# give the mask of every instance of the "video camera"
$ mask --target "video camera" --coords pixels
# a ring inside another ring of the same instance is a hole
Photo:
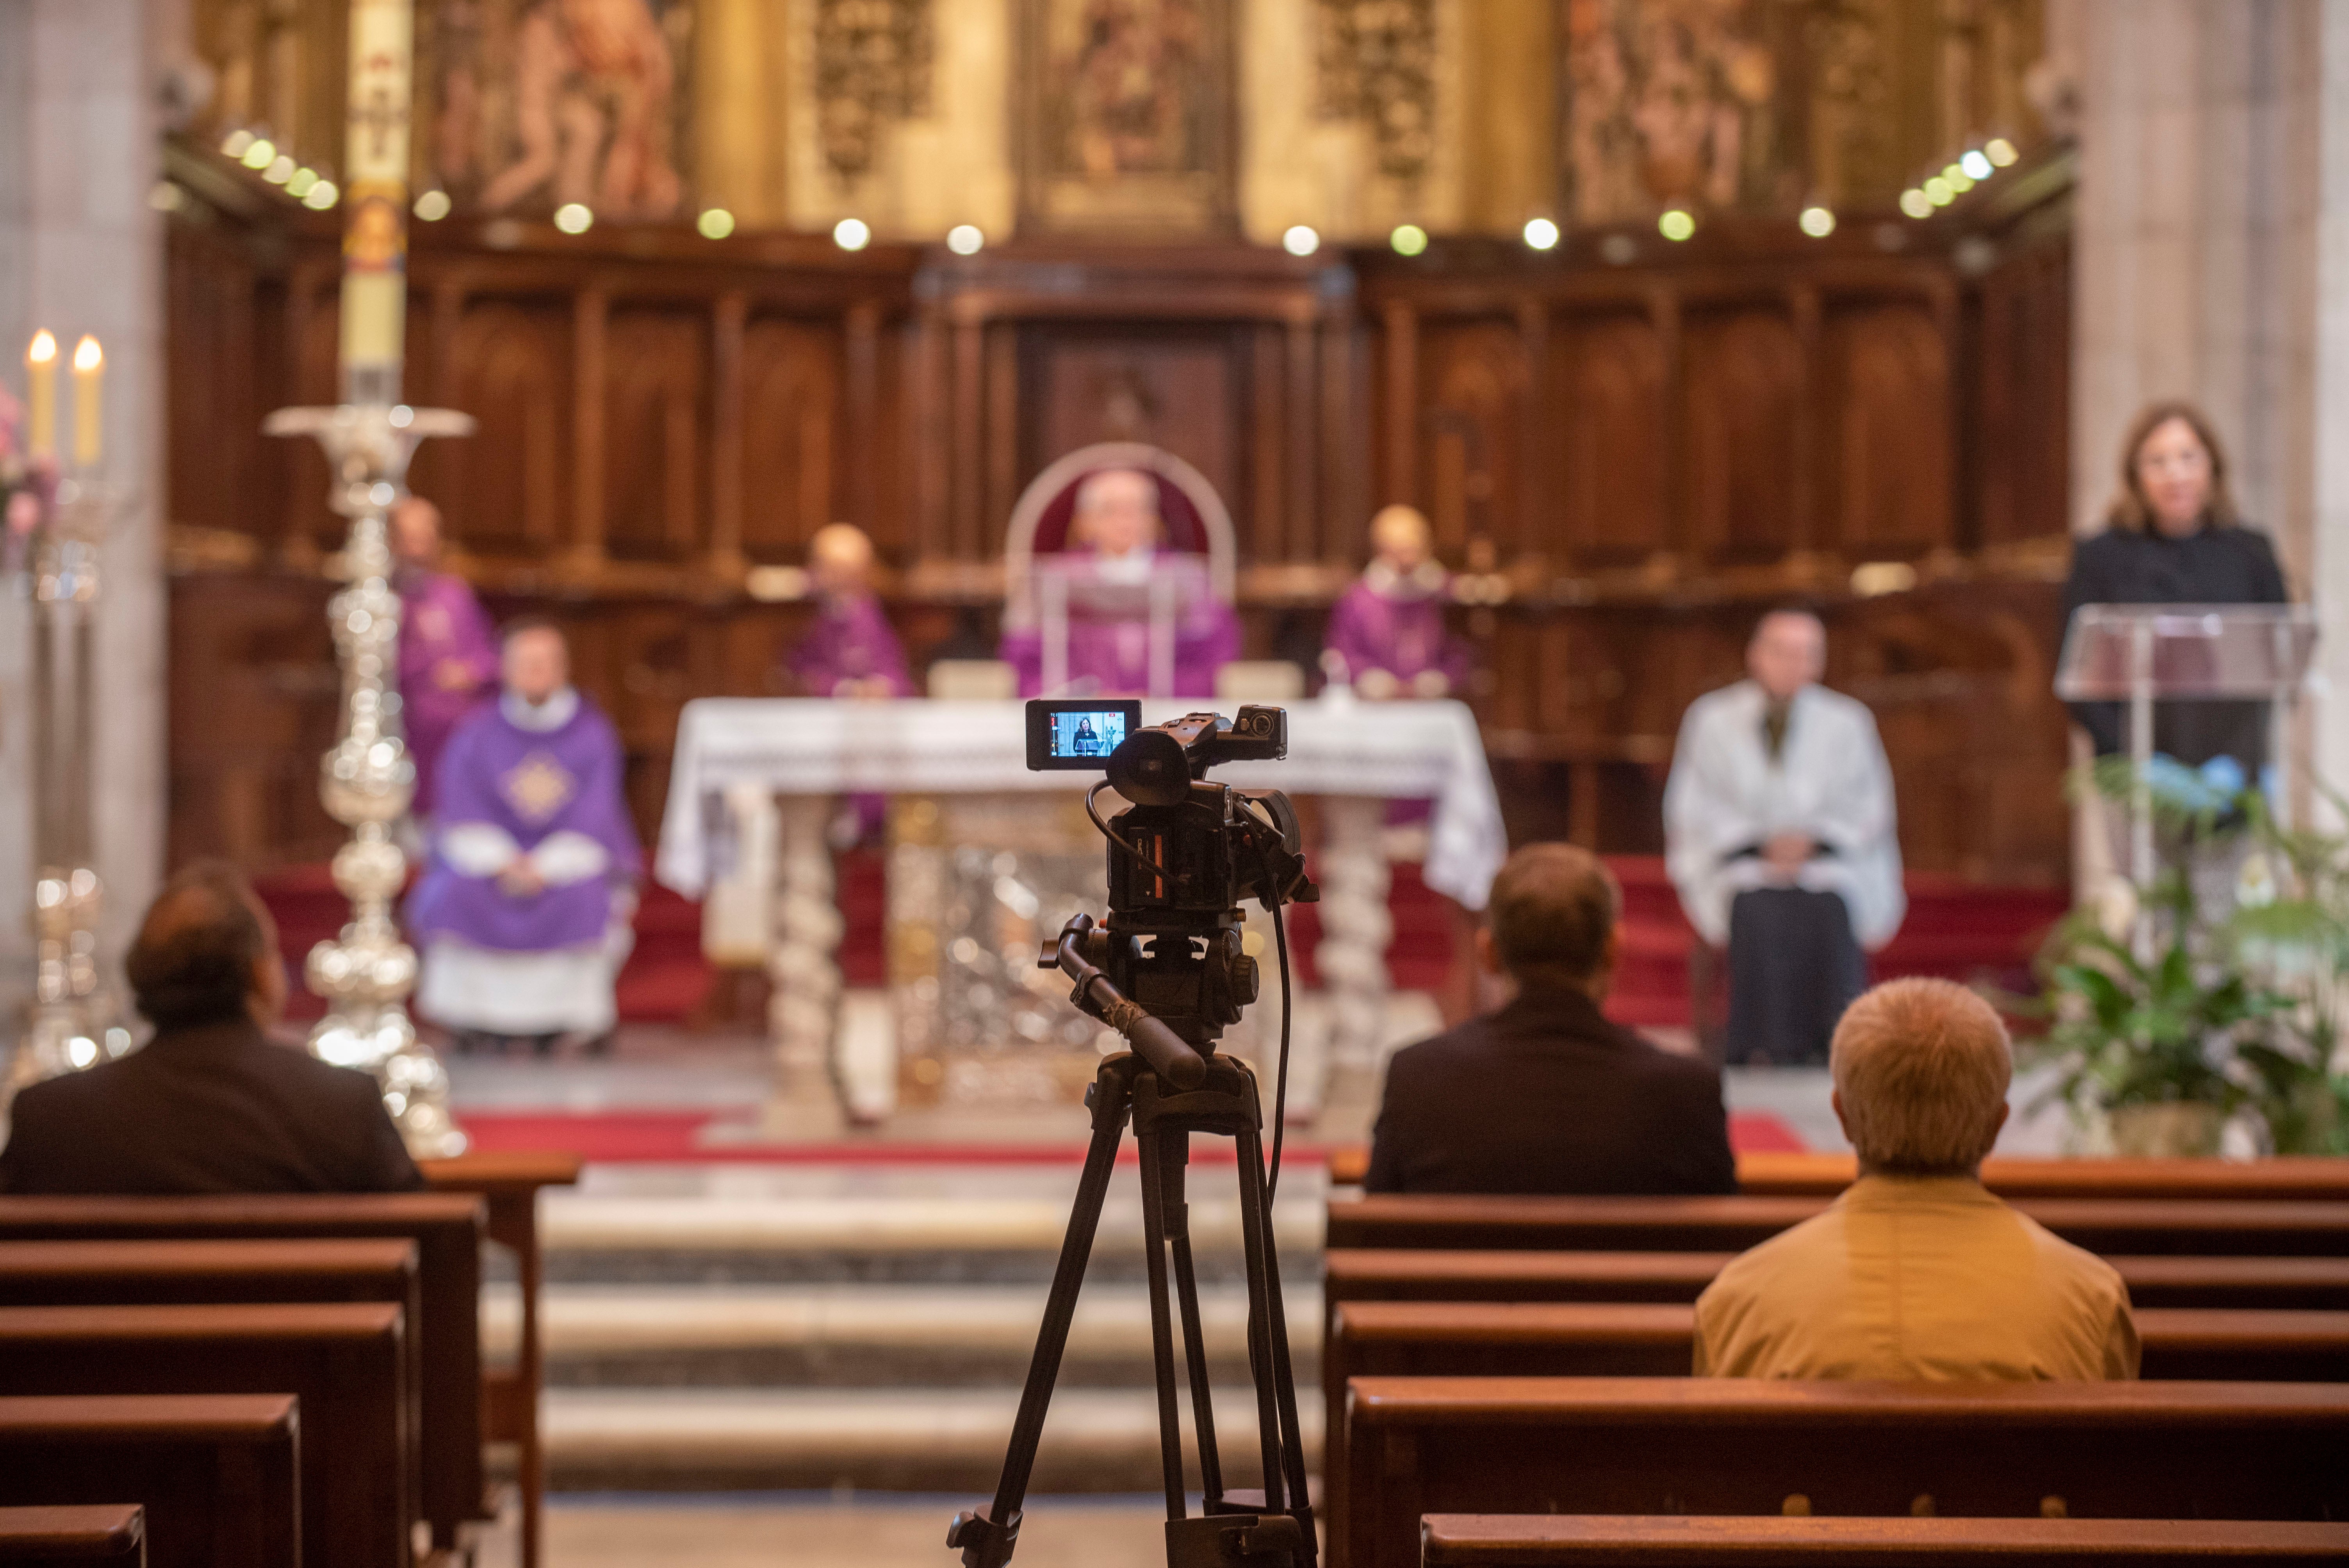
[[[1047,949],[1039,966],[1065,968],[1077,978],[1076,1005],[1125,1032],[1154,1067],[1178,1087],[1198,1082],[1217,1037],[1260,993],[1257,962],[1243,949],[1239,902],[1252,896],[1269,913],[1290,902],[1318,902],[1319,890],[1307,875],[1295,807],[1279,789],[1242,789],[1205,779],[1208,768],[1227,761],[1280,759],[1287,752],[1286,714],[1278,707],[1243,706],[1232,720],[1206,711],[1144,728],[1138,701],[1036,700],[1028,705],[1028,765],[1031,769],[1105,770],[1106,778],[1087,795],[1087,812],[1110,842],[1108,921],[1100,928],[1080,914]],[[1171,1041],[1133,1032],[1124,1019],[1111,1017],[1098,979],[1081,971],[1095,970],[1115,995],[1165,1027]],[[1105,822],[1094,805],[1102,789],[1112,789],[1132,804]]]

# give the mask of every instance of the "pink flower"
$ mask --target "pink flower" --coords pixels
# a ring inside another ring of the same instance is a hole
[[[28,489],[21,489],[9,495],[5,515],[6,531],[12,535],[28,535],[37,528],[41,521],[43,507],[40,499]]]

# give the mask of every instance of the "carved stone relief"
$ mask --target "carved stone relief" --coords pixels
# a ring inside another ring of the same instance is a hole
[[[1433,0],[1318,0],[1318,113],[1323,118],[1357,121],[1371,130],[1381,172],[1392,179],[1415,181],[1426,173],[1436,150],[1437,31]]]
[[[883,130],[891,122],[929,113],[935,31],[931,0],[818,0],[814,19],[814,90],[817,100],[817,128],[825,164],[843,181],[863,177],[873,169]]]

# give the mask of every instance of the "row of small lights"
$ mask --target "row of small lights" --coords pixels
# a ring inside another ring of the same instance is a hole
[[[222,153],[261,175],[265,181],[284,187],[289,194],[315,211],[331,209],[338,201],[340,192],[336,183],[277,147],[268,137],[241,127],[230,131],[221,145]]]
[[[1922,220],[2017,161],[2020,153],[2011,141],[2002,137],[1991,139],[1980,147],[1970,149],[1940,170],[1902,192],[1899,203],[1902,211],[1912,219]]]

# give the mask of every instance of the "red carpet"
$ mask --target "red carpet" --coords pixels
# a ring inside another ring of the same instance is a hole
[[[727,1162],[902,1165],[968,1164],[1076,1165],[1083,1159],[1083,1144],[894,1143],[878,1140],[793,1145],[705,1143],[701,1134],[715,1122],[743,1120],[730,1111],[647,1111],[585,1115],[533,1112],[460,1115],[459,1120],[477,1152],[563,1150],[596,1162],[717,1163]],[[1798,1152],[1806,1146],[1779,1118],[1766,1113],[1736,1113],[1730,1118],[1731,1142],[1739,1152]],[[1327,1158],[1327,1147],[1292,1138],[1286,1144],[1283,1161],[1319,1164]],[[1204,1140],[1195,1147],[1195,1163],[1229,1161],[1233,1146],[1220,1140]],[[1120,1152],[1122,1161],[1131,1163],[1138,1153],[1130,1140]]]

